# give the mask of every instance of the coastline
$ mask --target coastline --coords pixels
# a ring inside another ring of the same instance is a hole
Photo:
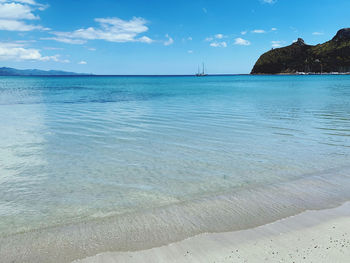
[[[348,262],[350,255],[350,201],[336,208],[316,211],[311,210],[269,224],[246,230],[222,233],[206,233],[178,242],[164,246],[141,251],[129,252],[109,252],[96,255],[92,257],[74,261],[74,263],[87,263],[118,262],[132,263],[143,262],[264,262]]]

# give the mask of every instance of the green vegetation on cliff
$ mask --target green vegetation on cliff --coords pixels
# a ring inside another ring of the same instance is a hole
[[[296,42],[289,46],[281,48],[274,49],[267,52],[260,57],[252,70],[251,74],[272,74],[285,73],[308,72],[314,72],[318,73],[323,72],[350,72],[350,28],[339,30],[335,37],[331,40],[325,43],[314,46],[305,44],[303,40],[299,38]]]

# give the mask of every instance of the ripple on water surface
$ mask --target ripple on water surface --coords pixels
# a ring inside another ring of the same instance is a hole
[[[0,116],[2,121],[0,133],[0,235],[2,244],[10,244],[15,249],[28,246],[29,239],[42,243],[32,243],[32,252],[40,245],[50,250],[45,244],[53,244],[61,249],[65,241],[75,245],[64,256],[70,259],[108,249],[138,249],[146,244],[159,245],[205,231],[221,231],[238,229],[266,222],[314,207],[319,208],[337,204],[347,199],[348,172],[350,149],[350,76],[234,76],[201,78],[181,77],[155,78],[127,77],[0,77]],[[1,245],[0,253],[17,254],[8,246]],[[139,232],[149,233],[149,240]]]

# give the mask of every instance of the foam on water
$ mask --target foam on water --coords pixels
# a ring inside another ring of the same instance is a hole
[[[349,165],[350,155],[350,76],[237,76],[200,78],[182,77],[151,78],[128,77],[0,77],[0,257],[4,262],[21,261],[65,262],[104,251],[138,249],[164,244],[200,233],[242,229],[268,222],[309,209],[319,209],[333,206],[350,199]]]

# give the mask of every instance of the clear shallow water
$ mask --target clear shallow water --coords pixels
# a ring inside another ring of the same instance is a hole
[[[255,225],[315,207],[319,208],[349,199],[350,181],[349,177],[350,157],[350,76],[227,76],[202,78],[188,77],[0,77],[0,236],[15,248],[20,243],[28,247],[24,240],[33,240],[33,235],[47,237],[48,231],[54,236],[65,236],[66,227],[77,226],[80,232],[79,238],[70,241],[82,244],[97,253],[102,250],[140,248],[148,240],[140,238],[140,232],[161,227],[171,228],[174,238],[155,236],[151,243],[155,245],[185,237],[186,233],[179,234],[179,224],[188,235],[208,231],[223,231]],[[139,242],[115,242],[113,234],[109,239],[87,242],[95,233],[123,232],[126,236],[130,226]],[[241,219],[258,213],[260,218],[244,224]],[[99,243],[100,247],[94,251],[88,244]],[[80,222],[87,222],[89,227],[82,226]],[[86,254],[82,252],[68,260]],[[220,215],[220,220],[214,217]]]

